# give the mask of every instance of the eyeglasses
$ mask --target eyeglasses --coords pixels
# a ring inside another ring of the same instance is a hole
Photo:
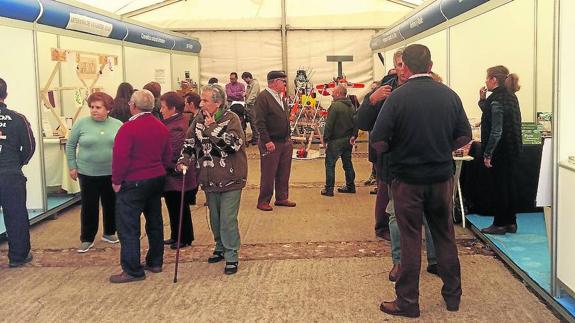
[[[134,101],[129,101],[128,104],[130,106],[134,105]]]
[[[287,85],[287,80],[284,78],[277,78],[272,81],[274,81],[279,80],[283,82],[283,83]]]

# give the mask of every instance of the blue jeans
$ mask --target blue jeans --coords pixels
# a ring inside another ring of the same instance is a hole
[[[390,214],[389,219],[389,225],[391,241],[392,255],[392,260],[394,265],[400,263],[401,256],[400,237],[400,231],[397,222],[395,214],[394,202],[392,197],[391,190],[389,190],[390,200],[387,207],[386,212]],[[428,265],[432,265],[437,264],[436,254],[434,245],[430,230],[426,218],[422,213],[423,223],[425,231],[425,236],[427,255]]]
[[[143,214],[146,220],[145,230],[148,238],[149,246],[145,261],[147,266],[154,267],[161,267],[163,264],[163,255],[164,251],[163,240],[163,226],[161,197],[163,192],[165,181],[165,176],[135,181],[124,181],[120,190],[116,196],[116,222],[121,248],[121,266],[124,272],[134,277],[140,277],[145,275],[140,259],[141,214]]]

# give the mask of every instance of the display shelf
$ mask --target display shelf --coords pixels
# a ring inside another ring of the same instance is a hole
[[[567,161],[561,161],[560,160],[559,165],[561,168],[569,170],[575,172],[575,164],[571,163]]]

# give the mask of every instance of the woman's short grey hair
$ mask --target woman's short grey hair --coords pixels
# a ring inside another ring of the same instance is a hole
[[[226,95],[224,90],[222,86],[217,84],[210,84],[205,86],[204,86],[201,91],[202,93],[206,91],[207,91],[211,92],[212,96],[211,97],[213,102],[217,102],[220,103],[220,108],[224,106],[226,102]]]
[[[131,97],[131,101],[134,103],[135,107],[142,111],[152,111],[154,107],[155,99],[153,95],[150,91],[143,89],[145,90],[139,90],[134,92]]]

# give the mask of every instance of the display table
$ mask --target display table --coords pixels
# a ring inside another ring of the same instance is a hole
[[[463,203],[462,193],[461,189],[460,180],[461,172],[464,161],[472,161],[475,159],[471,156],[467,155],[468,156],[453,157],[455,164],[454,187],[453,192],[453,199],[455,201],[457,195],[459,198],[462,225],[464,229],[466,226],[465,215],[465,211]],[[452,218],[456,221],[455,212],[455,203],[454,204]]]
[[[493,215],[493,205],[490,192],[494,186],[492,173],[484,166],[480,142],[473,142],[469,154],[476,159],[463,165],[460,181],[465,205],[469,213],[473,213],[483,215]],[[516,195],[516,204],[518,213],[536,212],[537,208],[535,203],[536,199],[541,161],[542,151],[542,145],[524,145],[523,150],[516,165],[515,171]]]
[[[59,186],[69,194],[74,194],[80,192],[79,181],[75,181],[70,178],[65,151],[65,143],[62,143],[59,138],[43,138],[44,148],[45,171],[46,181],[46,186],[50,187]]]

